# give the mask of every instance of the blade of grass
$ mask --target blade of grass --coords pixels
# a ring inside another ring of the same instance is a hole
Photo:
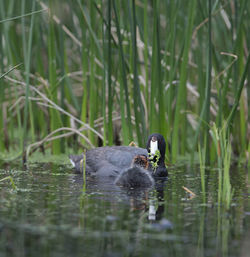
[[[57,76],[56,71],[56,44],[55,32],[53,16],[52,9],[53,11],[53,1],[51,0],[49,2],[49,28],[48,43],[48,47],[49,69],[49,90],[50,96],[52,101],[57,104],[57,90],[55,90],[55,89],[57,85],[56,80]],[[61,127],[61,122],[59,114],[56,109],[50,109],[50,126],[52,131],[56,130],[57,128]],[[60,141],[55,139],[52,143],[52,153],[55,154],[60,154],[61,151],[60,146]]]
[[[97,110],[96,101],[94,101],[98,99],[98,94],[97,87],[95,79],[96,71],[97,73],[97,68],[95,62],[95,53],[97,53],[97,57],[98,55],[103,63],[105,61],[104,60],[101,49],[98,39],[98,32],[99,31],[94,28],[98,28],[96,24],[96,12],[97,14],[94,1],[90,2],[90,15],[88,14],[87,9],[88,8],[84,8],[82,3],[78,0],[78,3],[80,7],[82,15],[89,31],[90,33],[90,55],[89,66],[90,70],[89,83],[89,123],[92,128],[94,125],[94,121],[97,115]],[[89,134],[92,144],[95,140],[94,135],[90,130]]]
[[[235,96],[235,100],[231,111],[227,119],[227,130],[229,130],[232,125],[232,123],[236,113],[238,105],[239,105],[240,98],[245,81],[247,75],[249,71],[250,59],[250,53],[249,53],[247,58],[243,74],[242,75],[240,82],[237,88],[237,91]]]
[[[16,69],[23,64],[21,63],[20,63],[16,65],[10,69],[6,72],[1,75],[0,78],[1,79],[12,71]]]
[[[201,148],[200,144],[198,144],[198,151],[199,155],[200,169],[201,183],[202,195],[203,203],[206,203],[206,197],[205,180],[205,155]]]
[[[83,167],[82,166],[83,174],[83,186],[82,190],[84,194],[86,191],[86,149],[83,154],[83,161],[82,159],[81,163]]]
[[[146,141],[146,137],[145,118],[145,112],[142,103],[139,84],[138,79],[138,71],[137,67],[138,63],[137,50],[137,38],[136,34],[137,32],[136,30],[137,26],[136,19],[135,0],[132,0],[132,10],[131,29],[132,33],[131,34],[132,47],[133,63],[133,92],[134,106],[135,120],[137,136],[139,145],[144,145]]]
[[[12,31],[11,27],[11,23],[2,23],[3,29],[3,34],[2,43],[4,42],[8,42],[7,44],[3,44],[2,60],[7,60],[7,65],[10,64],[11,66],[15,66],[12,64],[17,63],[15,56],[16,53],[15,48],[13,49],[11,42],[18,42],[15,40],[13,40],[12,36],[13,34],[9,33]],[[21,117],[20,104],[16,104],[17,122],[17,129],[13,119],[11,119],[9,123],[5,123],[4,130],[5,128],[5,139],[4,137],[6,150],[9,150],[9,138],[13,138],[15,131],[18,132],[19,142],[19,143],[18,147],[22,149],[22,144],[23,140],[22,136],[22,124]],[[9,2],[0,1],[0,10],[1,16],[4,21],[5,17],[5,16],[9,16],[13,13],[14,7],[15,2],[13,0],[7,1]],[[8,114],[7,109],[7,105],[6,107],[1,110],[5,110],[5,114],[3,114],[5,121]],[[10,94],[11,94],[11,90],[10,86],[6,87],[7,90],[3,93],[6,94],[6,91]],[[14,89],[15,100],[16,99],[18,98],[16,89]],[[4,67],[4,64],[1,66]]]
[[[149,85],[150,87],[149,80],[149,68],[148,70],[149,64],[149,55],[148,50],[149,42],[148,29],[148,10],[147,12],[148,4],[148,0],[144,0],[144,20],[143,18],[144,26],[143,24],[144,32],[143,36],[144,44],[144,63],[145,69],[144,67],[145,73],[145,88],[146,106],[148,107],[150,102],[150,98],[149,93],[150,95],[150,90]],[[149,121],[149,117],[146,117],[147,121]]]
[[[23,134],[23,153],[25,150],[25,144],[27,139],[28,131],[27,127],[28,119],[28,112],[29,110],[30,117],[31,133],[33,142],[35,139],[34,123],[32,122],[34,121],[32,113],[32,108],[31,104],[28,99],[29,99],[29,85],[30,75],[29,77],[31,62],[32,38],[33,38],[34,16],[35,7],[36,7],[35,1],[33,1],[32,8],[32,12],[30,26],[29,36],[28,41],[28,45],[26,45],[26,29],[24,15],[22,20],[22,31],[23,31],[22,35],[23,43],[24,59],[24,63],[26,75],[25,101],[24,112]],[[25,1],[22,1],[22,12],[23,16],[25,11]]]
[[[92,36],[90,39],[90,46],[89,73],[90,71],[89,80],[89,125],[94,128],[94,121],[97,115],[97,105],[96,107],[97,100],[98,88],[96,84],[95,75],[97,71],[97,68],[95,62],[95,54],[96,48],[100,54],[101,57],[101,51],[99,47],[99,43],[94,44],[97,40],[97,31],[95,30],[96,24],[96,10],[94,6],[93,1],[91,1],[90,4],[90,14],[89,21],[90,23],[89,30],[92,31]],[[91,132],[93,131],[89,131],[89,135],[90,141],[94,144],[96,143],[94,133]]]
[[[169,16],[170,22],[169,27],[166,28],[166,32],[168,35],[168,40],[166,44],[166,48],[165,53],[166,51],[165,61],[168,66],[169,64],[169,73],[167,69],[165,72],[165,76],[164,81],[165,81],[169,84],[169,88],[167,89],[166,96],[167,104],[166,104],[168,120],[167,125],[167,138],[171,138],[171,130],[173,122],[174,114],[172,108],[175,97],[174,92],[175,94],[175,88],[173,84],[173,81],[176,75],[177,71],[176,72],[177,66],[177,61],[175,61],[175,48],[177,44],[176,39],[176,31],[177,17],[178,11],[180,7],[180,1],[171,0],[169,6],[168,6],[166,11],[168,16]],[[169,153],[168,147],[166,153],[169,157]],[[170,52],[170,56],[168,56],[167,52]]]
[[[165,107],[164,104],[164,90],[161,77],[161,66],[160,43],[160,39],[159,16],[159,11],[158,13],[159,6],[159,2],[155,1],[153,3],[153,15],[154,19],[153,26],[153,38],[152,61],[152,74],[151,89],[150,116],[150,128],[151,132],[157,131],[165,135],[166,133]],[[157,110],[156,103],[158,103],[158,116],[157,114]]]
[[[112,8],[111,1],[113,0],[108,0],[108,28],[107,26],[108,34],[108,59],[107,63],[108,81],[108,144],[111,145],[113,144],[113,123],[112,119],[113,101],[113,97],[114,93],[113,92],[111,76],[112,76],[112,68],[111,53],[112,55],[111,46],[112,37],[111,30],[111,26],[112,14],[111,12]]]
[[[88,82],[89,82],[87,74],[88,70],[88,61],[89,57],[88,55],[89,51],[87,51],[87,38],[86,33],[87,33],[84,20],[82,17],[79,17],[79,19],[81,26],[81,40],[82,44],[81,49],[81,54],[82,82],[83,94],[82,98],[81,111],[81,120],[85,123],[87,122],[88,106]],[[84,139],[82,138],[81,137],[81,141],[84,145],[86,143]],[[86,136],[87,135],[86,131],[82,131],[82,134]],[[84,3],[81,3],[81,7],[82,5]],[[79,0],[78,3],[80,4]]]
[[[113,145],[113,119],[112,121],[113,113],[113,103],[114,91],[111,78],[112,78],[112,43],[116,48],[117,46],[116,42],[111,32],[112,10],[112,0],[108,0],[107,16],[107,20],[105,20],[105,17],[98,6],[97,3],[94,3],[96,9],[103,22],[103,30],[105,30],[104,37],[106,41],[107,39],[107,48],[103,47],[104,50],[103,55],[104,59],[107,64],[104,63],[105,68],[106,67],[105,71],[106,81],[107,86],[106,91],[108,92],[107,101],[108,99],[107,106],[107,110],[108,108],[106,115],[108,115],[107,126],[106,130],[108,143],[109,145]],[[103,4],[103,11],[105,8],[106,4]],[[105,45],[104,41],[102,45]]]
[[[6,180],[10,180],[12,188],[12,189],[16,190],[17,188],[12,177],[11,176],[7,176],[7,177],[0,179],[0,182],[2,182]]]
[[[102,88],[102,106],[103,124],[103,139],[104,137],[103,143],[104,147],[106,145],[108,130],[107,118],[106,111],[106,104],[107,106],[106,97],[106,89],[108,82],[108,77],[106,64],[104,61],[103,65],[104,65],[103,71]],[[106,53],[108,53],[109,49],[109,44],[106,44],[105,42],[110,35],[111,34],[106,35],[105,30],[105,25],[103,22],[102,27],[102,36],[103,52],[103,56],[105,59],[109,59],[106,57]],[[102,2],[102,8],[104,11],[104,6]],[[108,8],[110,8],[110,4],[109,2],[109,6]],[[95,7],[96,9],[96,4]],[[109,43],[109,38],[108,41]],[[109,9],[108,10],[109,13]]]
[[[102,57],[102,52],[101,49],[98,38],[95,32],[94,31],[93,27],[91,23],[91,19],[96,18],[97,17],[93,17],[91,18],[90,16],[94,15],[95,12],[94,11],[95,6],[93,2],[91,2],[90,6],[90,10],[92,7],[92,15],[89,16],[88,11],[87,13],[87,8],[84,8],[82,3],[78,0],[78,3],[82,13],[82,17],[84,18],[86,24],[89,31],[94,44],[95,44],[97,51],[99,56]],[[100,58],[102,59],[104,58]]]
[[[180,81],[177,94],[177,98],[174,121],[172,140],[172,161],[175,162],[178,154],[179,143],[180,121],[181,123],[181,140],[183,141],[182,145],[185,145],[186,138],[185,137],[186,133],[185,118],[185,114],[181,114],[182,109],[186,107],[185,105],[186,101],[186,87],[187,73],[188,53],[189,53],[192,36],[192,32],[195,14],[196,4],[196,0],[193,0],[189,2],[188,20],[188,24],[186,32],[184,50],[183,55],[183,59],[181,64],[180,77]],[[182,149],[182,153],[184,151],[183,147]]]
[[[211,85],[211,81],[212,61],[212,40],[211,19],[212,5],[211,0],[209,0],[208,3],[208,39],[207,58],[207,66],[206,81],[205,100],[206,105],[205,110],[205,115],[204,119],[206,124],[210,124],[210,111]],[[206,165],[209,165],[210,161],[210,157],[209,130],[209,126],[205,126],[205,140],[206,144],[205,153],[205,159]]]
[[[122,39],[120,31],[120,27],[118,17],[116,5],[115,1],[113,1],[113,6],[115,17],[116,29],[117,27],[118,45],[119,51],[121,58],[121,63],[120,67],[121,71],[121,75],[120,94],[120,107],[121,111],[122,129],[122,134],[123,142],[126,146],[127,145],[131,142],[132,138],[131,118],[131,114],[128,95],[128,89],[126,72],[126,68],[123,49],[122,43]],[[125,111],[125,106],[126,108],[126,114]],[[126,106],[125,104],[126,101]]]
[[[22,14],[22,15],[9,18],[6,18],[2,20],[0,20],[0,24],[3,23],[11,21],[18,19],[25,18],[23,17],[33,16],[35,14],[40,13],[46,11],[47,11],[47,7],[46,9],[36,10],[38,11],[33,11],[29,13]]]
[[[3,114],[4,106],[5,96],[4,91],[5,93],[5,87],[4,83],[2,79],[6,74],[4,73],[3,56],[2,57],[3,49],[2,40],[0,40],[0,73],[2,74],[0,78],[0,110],[1,108],[0,115],[0,151],[3,152],[4,152],[5,148],[5,143],[4,145],[5,140],[4,129],[4,112]],[[6,148],[8,147],[6,144]]]

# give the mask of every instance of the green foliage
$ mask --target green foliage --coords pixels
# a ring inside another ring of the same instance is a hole
[[[245,160],[250,151],[248,130],[249,126],[249,90],[246,86],[249,75],[249,15],[250,7],[246,1],[208,1],[206,5],[196,0],[144,1],[116,1],[112,0],[74,1],[58,0],[48,1],[2,0],[0,4],[0,28],[2,37],[0,44],[0,104],[1,108],[0,121],[1,138],[0,151],[6,151],[9,145],[18,152],[23,151],[27,146],[43,139],[50,133],[57,131],[53,139],[49,138],[43,142],[45,147],[50,147],[55,154],[61,153],[76,145],[86,148],[94,146],[118,143],[127,145],[132,139],[144,146],[147,135],[152,132],[161,132],[172,147],[167,153],[169,160],[177,161],[180,155],[195,154],[200,144],[206,151],[206,162],[215,158],[215,148],[211,143],[211,138],[209,134],[210,124],[214,121],[218,130],[227,119],[227,136],[232,139],[232,151]],[[82,139],[73,136],[77,130]],[[59,128],[67,128],[64,134]]]
[[[201,145],[198,145],[199,161],[200,165],[200,169],[201,183],[202,195],[203,199],[203,203],[207,202],[206,201],[206,197],[205,193],[206,195],[205,180],[205,155],[200,146]]]
[[[155,172],[158,166],[158,162],[161,156],[159,149],[158,151],[157,149],[155,153],[153,156],[150,152],[149,155],[149,159],[154,172]]]
[[[86,151],[84,151],[83,158],[80,162],[80,169],[82,169],[83,175],[83,193],[87,192],[86,191]]]
[[[12,189],[16,190],[17,189],[13,179],[11,176],[7,176],[7,177],[0,179],[0,182],[2,182],[6,180],[9,180],[11,184],[12,188]]]
[[[230,181],[230,168],[232,151],[230,139],[229,135],[226,129],[226,124],[223,124],[223,127],[220,129],[217,128],[215,124],[214,124],[211,130],[211,132],[214,144],[216,148],[216,150],[218,161],[218,201],[219,205],[220,203],[224,204],[225,208],[229,209],[233,194]]]
[[[54,13],[52,9],[53,4],[52,0],[49,1],[49,6],[51,10],[50,14],[49,15],[49,20],[48,41],[48,51],[49,77],[49,84],[48,91],[49,97],[52,101],[56,103],[58,102],[57,95],[57,74],[56,70],[57,66],[56,55],[56,38],[53,17],[53,13]],[[59,114],[56,110],[52,109],[50,109],[50,126],[52,131],[57,129],[59,128],[61,123],[60,120],[61,118]],[[55,154],[59,154],[60,152],[60,141],[55,139],[52,143],[52,153]]]
[[[186,30],[185,37],[183,54],[182,58],[183,58],[181,65],[180,72],[180,80],[178,89],[177,94],[175,114],[173,129],[172,143],[173,143],[172,151],[172,155],[173,161],[177,161],[176,160],[178,153],[178,148],[180,148],[183,155],[185,151],[186,133],[186,117],[185,113],[181,112],[181,111],[186,109],[187,99],[187,89],[186,89],[188,69],[187,70],[188,62],[188,57],[190,49],[192,36],[193,26],[195,15],[196,4],[197,0],[189,1],[189,5],[188,14],[189,12],[188,21],[188,26]],[[180,142],[179,132],[181,129],[182,141]]]

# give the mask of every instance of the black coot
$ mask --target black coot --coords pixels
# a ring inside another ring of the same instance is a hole
[[[139,176],[141,179],[141,184],[146,183],[151,180],[152,177],[166,177],[168,174],[164,163],[165,157],[166,143],[164,137],[157,133],[156,133],[149,136],[146,147],[146,149],[142,148],[125,146],[99,147],[86,151],[86,173],[92,175],[103,177],[104,176],[112,178],[117,182],[118,180],[118,174],[121,179],[123,173],[123,179],[127,178],[128,180],[132,181],[133,177],[137,181],[136,185],[139,186],[140,182]],[[82,155],[70,155],[69,157],[72,164],[77,172],[82,172],[83,153]],[[148,158],[148,167],[145,168],[141,157],[135,161],[135,156],[144,156]],[[123,180],[124,187],[126,185],[125,180]],[[129,174],[129,176],[125,176],[125,174]]]

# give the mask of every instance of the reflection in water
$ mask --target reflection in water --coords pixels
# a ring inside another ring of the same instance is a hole
[[[185,168],[176,168],[170,172],[169,180],[157,182],[155,188],[144,190],[125,190],[104,179],[99,181],[88,176],[85,191],[83,191],[82,177],[72,173],[64,167],[53,165],[38,166],[32,165],[27,171],[13,168],[8,171],[0,170],[1,177],[11,175],[15,181],[18,191],[13,191],[7,181],[0,183],[0,256],[134,256],[240,256],[246,256],[249,236],[246,232],[249,227],[249,199],[246,193],[246,180],[236,177],[232,184],[235,189],[234,197],[231,208],[226,212],[222,206],[217,204],[217,173],[212,171],[208,180],[207,201],[203,202],[200,183],[199,172],[191,171]],[[191,199],[187,197],[187,193],[182,189],[183,185],[195,192],[196,197]],[[238,171],[240,175],[245,176],[245,172]]]
[[[149,203],[149,210],[148,219],[151,220],[156,220],[156,211],[155,202],[152,200],[150,200]]]

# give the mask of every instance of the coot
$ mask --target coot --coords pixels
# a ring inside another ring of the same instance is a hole
[[[86,151],[86,173],[92,175],[99,176],[103,176],[110,177],[114,179],[120,174],[126,170],[131,169],[131,164],[133,160],[136,155],[143,155],[148,156],[149,160],[149,166],[147,170],[150,172],[153,177],[166,177],[168,173],[164,163],[165,157],[166,143],[164,138],[161,134],[155,133],[150,135],[147,142],[146,149],[137,147],[123,146],[100,147],[96,148]],[[81,173],[83,169],[83,154],[81,155],[69,155],[70,160],[76,171],[76,172]]]
[[[116,179],[115,180],[115,184],[126,188],[146,188],[150,187],[154,185],[154,180],[152,176],[152,171],[148,170],[149,166],[149,160],[147,156],[145,155],[136,155],[133,160],[130,168],[126,169],[120,173]]]

